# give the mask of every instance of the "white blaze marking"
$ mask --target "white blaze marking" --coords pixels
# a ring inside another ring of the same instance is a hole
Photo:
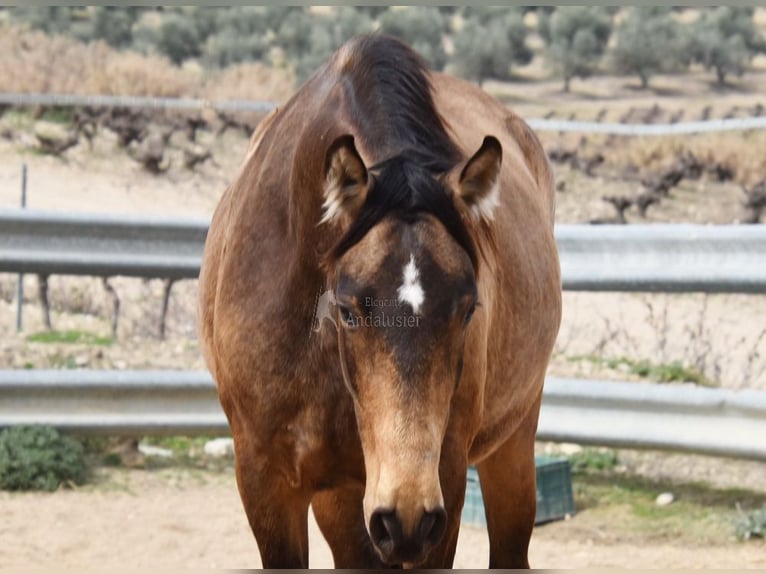
[[[412,308],[414,313],[418,314],[421,306],[424,301],[424,291],[420,283],[418,270],[415,263],[414,256],[411,254],[410,260],[404,268],[403,276],[404,280],[403,284],[398,289],[398,297],[401,302],[409,304]]]

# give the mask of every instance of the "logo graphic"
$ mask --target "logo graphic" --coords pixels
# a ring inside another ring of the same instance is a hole
[[[366,307],[375,311],[363,316],[350,315],[347,326],[351,328],[367,327],[378,328],[405,328],[420,327],[421,316],[415,313],[390,312],[386,309],[400,309],[406,304],[402,299],[382,299],[367,297],[364,302]],[[339,327],[335,314],[335,308],[337,301],[332,289],[318,292],[315,302],[311,332],[317,333],[323,328],[325,320],[330,321],[337,331]],[[407,293],[412,296],[405,302],[414,307],[418,307],[423,300],[411,300],[419,294]],[[412,285],[405,285],[409,290]]]
[[[328,320],[334,325],[337,330],[338,326],[334,316],[334,308],[336,301],[333,290],[327,290],[321,293],[318,293],[314,308],[314,314],[312,328],[312,332],[319,332],[322,328],[324,320]]]

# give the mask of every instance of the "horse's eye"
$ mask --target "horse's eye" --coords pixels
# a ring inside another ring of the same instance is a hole
[[[358,327],[358,323],[357,318],[350,308],[346,307],[347,306],[338,305],[339,314],[341,322],[344,327],[348,329],[355,329]]]
[[[464,324],[467,325],[471,320],[473,316],[477,306],[476,304],[475,304],[470,307],[465,316],[464,320]]]

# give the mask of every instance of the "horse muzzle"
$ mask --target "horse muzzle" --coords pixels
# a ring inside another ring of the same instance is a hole
[[[379,508],[372,513],[369,525],[370,536],[374,546],[383,561],[388,564],[401,564],[406,563],[416,565],[422,562],[427,556],[429,551],[441,541],[446,528],[447,515],[443,507],[439,506],[431,510],[421,512],[414,522],[414,526],[407,531],[397,511],[389,509]]]

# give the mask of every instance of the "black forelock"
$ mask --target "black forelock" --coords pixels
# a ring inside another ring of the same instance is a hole
[[[471,260],[473,267],[477,270],[477,261],[476,248],[465,224],[450,195],[441,182],[422,162],[427,158],[418,158],[416,153],[411,152],[393,157],[370,169],[372,180],[366,200],[358,215],[332,251],[331,258],[337,260],[356,244],[378,223],[385,217],[391,215],[405,222],[414,222],[425,213],[434,216],[466,252]]]

